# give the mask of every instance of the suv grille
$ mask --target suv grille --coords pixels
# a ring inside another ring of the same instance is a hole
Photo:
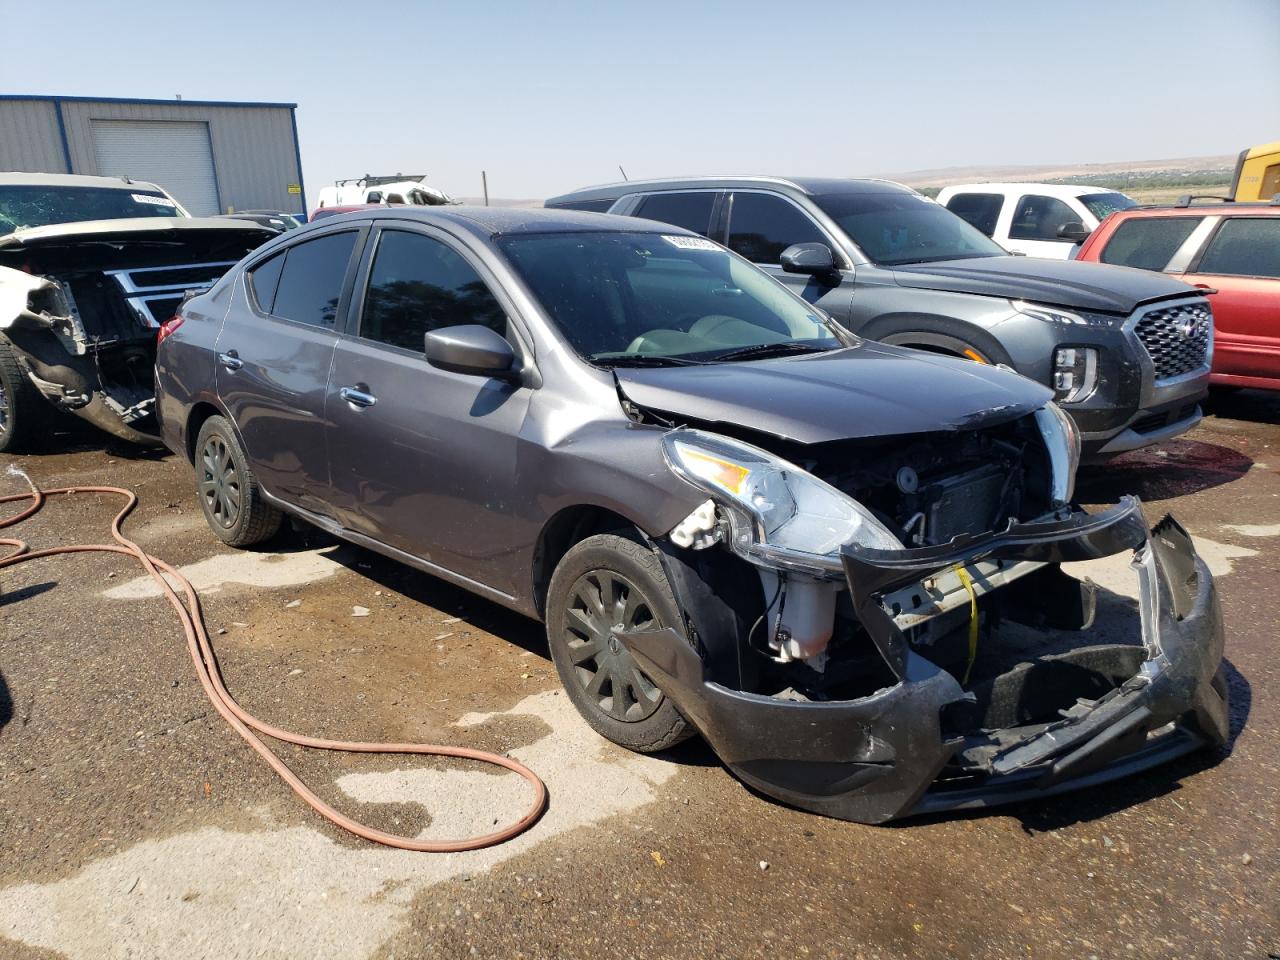
[[[1135,332],[1153,360],[1156,380],[1173,378],[1203,367],[1207,361],[1213,315],[1205,303],[1190,303],[1149,311],[1140,318],[1135,327]]]

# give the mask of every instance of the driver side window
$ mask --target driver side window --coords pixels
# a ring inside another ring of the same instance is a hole
[[[1062,241],[1057,232],[1060,227],[1070,222],[1080,222],[1080,217],[1067,204],[1055,198],[1037,195],[1027,195],[1020,198],[1016,207],[1009,232],[1009,239],[1023,240]]]
[[[359,335],[364,338],[419,353],[423,351],[425,333],[456,325],[477,324],[489,327],[503,336],[508,336],[506,312],[476,271],[462,256],[441,241],[421,234],[397,230],[383,230],[380,236],[371,268],[360,322]]]

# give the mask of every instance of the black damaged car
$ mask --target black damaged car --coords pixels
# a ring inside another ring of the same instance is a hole
[[[296,229],[256,250],[163,327],[157,358],[158,405],[165,442],[193,464],[196,494],[215,535],[236,546],[268,539],[288,513],[546,622],[549,649],[571,700],[599,733],[633,750],[657,751],[699,732],[736,775],[764,793],[809,810],[865,823],[1050,793],[1116,778],[1227,738],[1222,625],[1212,578],[1184,529],[1168,517],[1149,532],[1135,498],[1091,515],[1072,503],[1081,439],[1048,390],[1007,370],[857,339],[764,272],[705,237],[649,221],[572,212],[457,208],[370,210]],[[1132,604],[1063,568],[1064,563],[1129,557],[1139,599]]]

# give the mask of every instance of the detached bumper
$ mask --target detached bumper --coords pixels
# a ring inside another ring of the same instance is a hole
[[[736,775],[765,794],[806,810],[848,820],[878,823],[913,814],[988,805],[1056,793],[1125,776],[1227,738],[1226,686],[1219,674],[1223,650],[1223,625],[1212,578],[1184,530],[1168,516],[1148,534],[1136,499],[1128,498],[1107,513],[1055,522],[1015,526],[1002,533],[931,548],[891,552],[845,549],[844,565],[856,612],[898,681],[872,695],[852,701],[799,702],[740,692],[703,680],[703,663],[687,643],[670,630],[618,635],[649,676],[673,700]],[[911,648],[878,598],[888,591],[956,563],[990,558],[1052,562],[1098,558],[1132,549],[1139,588],[1143,647],[1129,650],[1139,667],[1128,680],[1095,701],[1081,701],[1055,722],[984,732],[980,739],[949,732],[948,715],[974,701],[953,676]]]

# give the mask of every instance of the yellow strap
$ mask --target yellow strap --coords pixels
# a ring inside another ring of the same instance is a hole
[[[968,661],[961,685],[967,685],[976,657],[979,629],[978,611],[976,594],[972,579],[964,566],[960,565],[955,568],[956,574],[967,592],[969,599],[970,618],[968,632]]]

